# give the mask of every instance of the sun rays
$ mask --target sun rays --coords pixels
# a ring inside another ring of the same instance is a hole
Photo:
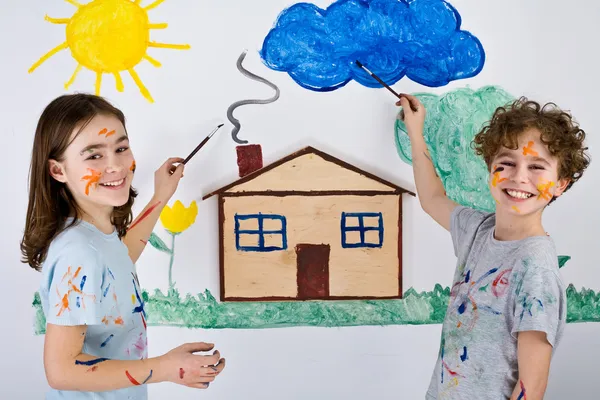
[[[73,73],[64,86],[66,90],[74,83],[78,75],[84,67],[96,74],[95,85],[95,94],[100,94],[104,73],[114,76],[116,89],[121,92],[125,89],[121,72],[128,73],[146,99],[153,103],[153,98],[134,68],[144,59],[155,67],[160,67],[161,63],[147,53],[148,48],[183,50],[191,48],[188,44],[173,44],[150,41],[150,30],[167,29],[168,23],[149,23],[148,11],[157,7],[166,0],[155,0],[146,6],[141,6],[142,0],[94,0],[84,4],[74,0],[64,0],[78,9],[70,18],[53,18],[46,15],[45,20],[53,24],[66,26],[66,40],[46,53],[30,67],[28,72],[31,73],[54,55],[69,48],[72,56],[78,63]]]

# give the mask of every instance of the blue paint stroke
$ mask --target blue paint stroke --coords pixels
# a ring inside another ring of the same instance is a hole
[[[483,280],[489,276],[493,274],[498,271],[498,268],[493,268],[491,269],[483,275],[476,281],[476,285],[477,285]]]
[[[114,334],[110,334],[101,344],[100,347],[105,347],[108,343],[114,336]]]
[[[106,297],[109,290],[111,284],[109,283],[107,287],[105,289],[103,293],[103,297]]]
[[[82,361],[76,360],[75,363],[77,365],[93,366],[93,365],[109,360],[108,358],[98,358],[96,359],[95,359],[87,361]]]
[[[341,244],[342,248],[360,248],[364,247],[373,248],[381,248],[383,245],[384,230],[382,213],[374,213],[370,212],[364,213],[350,213],[342,212],[341,217]],[[365,235],[367,231],[378,231],[378,239],[375,243],[367,241]],[[347,232],[359,232],[360,238],[358,242],[353,243],[349,243],[347,239]],[[365,226],[364,219],[367,218],[377,218],[377,226]],[[347,226],[347,218],[356,218],[358,222],[358,225]]]
[[[79,308],[81,307],[80,298],[78,295],[76,298],[76,307]]]
[[[85,275],[81,278],[80,285],[80,290],[83,290],[85,283],[87,279],[87,276]]]
[[[523,297],[521,314],[520,316],[520,320],[522,321],[524,316],[527,311],[531,317],[533,317],[533,313],[532,312],[533,307],[536,302],[543,311],[544,308],[543,304],[541,300],[535,297],[531,299],[529,299],[528,295],[524,295]]]
[[[142,383],[142,385],[146,383],[149,379],[151,379],[153,372],[153,370],[151,370],[149,375]]]
[[[271,214],[267,214],[258,213],[258,214],[236,215],[234,216],[235,224],[236,250],[240,251],[269,252],[283,250],[287,249],[287,222],[285,217],[281,215]],[[282,246],[265,246],[265,235],[280,235]],[[242,246],[239,239],[243,236],[253,236],[257,238],[257,246]],[[264,220],[270,220],[279,221],[281,224],[281,229],[271,230],[264,230]],[[247,221],[249,220],[256,220],[257,224],[257,229],[247,230],[240,229],[240,221]]]
[[[463,314],[464,313],[466,309],[466,305],[465,302],[462,302],[458,308],[458,312],[459,314]]]
[[[478,309],[480,310],[487,311],[493,314],[497,315],[501,315],[503,314],[499,311],[495,310],[492,308],[488,306],[484,305],[478,305]]]
[[[107,267],[107,269],[113,280],[115,280],[115,278],[111,270],[109,270],[111,269]]]
[[[465,345],[463,348],[463,354],[461,355],[460,356],[461,361],[464,362],[468,359],[467,351],[467,347]]]
[[[280,13],[274,25],[265,38],[260,54],[266,66],[277,71],[287,72],[292,79],[302,87],[315,91],[330,91],[338,89],[353,80],[367,87],[378,88],[382,86],[355,63],[356,59],[391,86],[405,76],[417,83],[430,87],[443,86],[454,80],[469,78],[476,75],[482,70],[485,60],[485,53],[482,45],[476,37],[467,31],[460,29],[462,21],[458,11],[450,4],[442,0],[338,0],[324,10],[311,3],[297,3]]]
[[[465,281],[463,282],[468,283],[470,279],[470,270],[468,270],[466,275],[465,280]]]
[[[133,284],[135,292],[135,296],[139,304],[139,305],[134,308],[132,312],[133,313],[141,313],[145,319],[147,318],[144,307],[144,303],[139,294],[136,283],[136,277],[134,274]]]

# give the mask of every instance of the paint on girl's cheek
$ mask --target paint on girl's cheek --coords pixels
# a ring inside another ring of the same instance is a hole
[[[105,134],[107,138],[108,137],[114,134],[115,134],[115,130],[108,131],[108,129],[107,128],[103,128],[98,134],[98,135],[102,135]]]
[[[134,159],[132,162],[132,164],[129,169],[131,170],[129,171],[135,172],[136,168],[136,164]]]
[[[520,211],[517,207],[513,205],[512,208],[512,209],[518,213],[520,213]]]
[[[550,188],[554,186],[554,182],[550,181],[548,183],[536,185],[539,192],[538,199],[542,198],[545,200],[551,200],[553,196],[549,191]]]
[[[528,146],[523,147],[523,155],[528,156],[526,155],[530,155],[536,157],[539,155],[532,147],[534,143],[533,141],[529,141],[527,145]]]
[[[86,180],[88,181],[85,188],[85,194],[89,196],[89,190],[92,184],[93,184],[96,188],[102,175],[102,173],[88,168],[89,172],[90,170],[90,175],[86,175],[81,178],[81,180]]]

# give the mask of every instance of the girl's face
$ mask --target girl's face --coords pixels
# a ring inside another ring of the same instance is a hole
[[[568,184],[567,180],[558,178],[558,159],[550,154],[547,147],[540,139],[540,132],[536,129],[529,129],[521,134],[518,139],[518,148],[515,150],[504,148],[493,158],[490,179],[490,190],[496,202],[496,210],[515,215],[526,215],[535,213],[542,210],[554,196],[560,196]]]
[[[135,162],[124,127],[117,117],[109,115],[96,115],[78,135],[78,127],[71,137],[76,136],[65,152],[63,162],[58,162],[50,159],[50,170],[53,177],[59,181],[65,183],[80,206],[86,205],[112,207],[122,206],[128,201],[130,188],[135,168]]]

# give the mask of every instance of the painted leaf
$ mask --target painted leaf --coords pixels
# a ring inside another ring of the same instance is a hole
[[[558,256],[559,269],[560,268],[562,268],[568,260],[572,259],[571,258],[570,256],[566,256],[562,255],[564,256]]]
[[[153,232],[152,232],[148,241],[153,247],[160,251],[162,251],[166,253],[171,254],[171,250],[167,247],[163,240],[159,237]]]

